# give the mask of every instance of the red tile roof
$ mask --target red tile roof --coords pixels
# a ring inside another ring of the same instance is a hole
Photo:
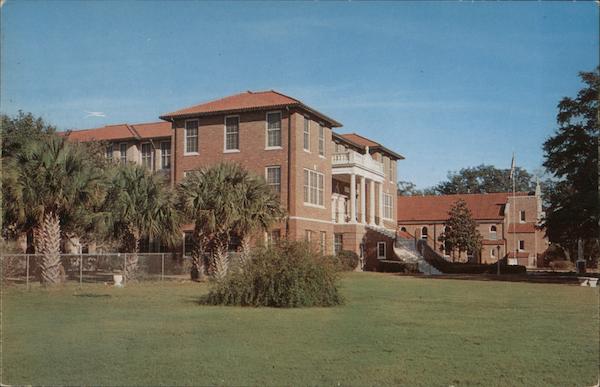
[[[309,107],[299,100],[293,98],[273,90],[259,92],[249,91],[196,105],[161,115],[160,118],[166,120],[178,117],[186,117],[208,115],[218,113],[240,111],[245,111],[280,108],[295,106],[311,112],[327,122],[333,127],[342,127],[340,123]]]
[[[503,219],[503,209],[509,195],[508,193],[489,193],[485,194],[468,194],[446,195],[410,196],[397,196],[397,218],[399,223],[414,221],[444,221],[448,219],[448,212],[453,204],[462,198],[466,203],[471,212],[474,219],[479,220],[499,220]],[[528,193],[518,193],[519,197]]]
[[[405,239],[413,239],[414,237],[409,233],[405,231],[398,231],[397,233],[398,237]]]
[[[515,224],[510,224],[508,228],[508,233],[514,233],[512,232],[521,233],[535,233],[535,224],[533,223],[519,223]]]
[[[140,139],[166,137],[170,137],[172,133],[171,123],[162,121],[161,122],[134,124],[123,124],[111,125],[99,128],[72,131],[61,134],[67,136],[71,140],[83,142],[92,141],[106,141],[121,140]]]
[[[359,148],[364,149],[368,147],[373,150],[380,150],[395,159],[400,160],[405,159],[403,156],[395,152],[372,140],[360,135],[355,133],[351,133],[345,134],[334,133],[334,137],[343,141],[350,143],[350,145],[356,146]]]

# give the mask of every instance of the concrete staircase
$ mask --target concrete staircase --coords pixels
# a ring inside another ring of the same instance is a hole
[[[443,273],[428,263],[416,249],[414,239],[404,238],[396,235],[395,231],[389,230],[381,227],[366,225],[367,228],[390,238],[394,241],[393,249],[396,256],[400,261],[408,263],[417,264],[417,269],[422,273],[428,275],[438,275]]]
[[[397,237],[396,242],[394,245],[394,252],[399,259],[405,262],[412,263],[417,263],[417,268],[419,272],[428,275],[439,275],[443,273],[428,263],[416,249],[414,240],[400,237]]]

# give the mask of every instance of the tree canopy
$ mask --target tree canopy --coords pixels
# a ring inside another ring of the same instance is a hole
[[[598,196],[598,161],[600,128],[599,117],[600,66],[595,71],[578,73],[584,85],[575,98],[565,97],[558,103],[557,123],[558,127],[553,135],[545,141],[543,147],[545,159],[544,166],[554,176],[548,187],[547,200],[548,206],[544,223],[549,241],[562,245],[573,257],[577,249],[577,239],[582,238],[585,243],[585,256],[597,258],[600,254],[598,245],[600,200]]]
[[[454,203],[448,213],[449,217],[445,224],[445,229],[438,239],[444,244],[447,250],[451,251],[453,256],[455,251],[459,253],[463,252],[479,254],[482,246],[482,237],[477,228],[477,224],[472,215],[465,201],[461,199]]]
[[[442,194],[490,193],[497,192],[505,192],[512,191],[512,182],[509,177],[510,175],[510,169],[500,169],[490,165],[481,164],[480,166],[463,168],[457,172],[448,172],[448,181],[443,181],[434,187],[435,192]],[[535,181],[533,176],[523,168],[516,167],[514,176],[516,190],[520,192],[529,192],[535,190]]]

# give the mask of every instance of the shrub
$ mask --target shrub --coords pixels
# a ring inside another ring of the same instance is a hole
[[[549,265],[552,270],[574,270],[575,268],[574,264],[571,261],[567,260],[555,260],[549,263]]]
[[[358,265],[359,261],[359,257],[354,251],[342,250],[337,255],[338,263],[342,271],[351,271],[355,270]]]
[[[290,242],[271,247],[258,249],[251,254],[251,259],[237,266],[232,267],[222,281],[214,282],[208,294],[202,299],[203,303],[214,305],[226,305],[288,307],[330,306],[341,304],[342,300],[338,290],[337,281],[337,275],[334,267],[330,262],[314,252],[307,244],[296,242]]]

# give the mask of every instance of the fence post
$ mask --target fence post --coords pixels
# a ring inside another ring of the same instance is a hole
[[[79,286],[81,290],[82,288],[82,282],[83,264],[83,256],[80,252],[80,263],[79,278],[80,282]]]
[[[26,289],[29,290],[29,254],[27,254],[26,257]]]
[[[162,259],[161,266],[161,281],[164,281],[164,262],[165,264],[164,257],[164,253],[162,253],[161,256],[161,261]]]

